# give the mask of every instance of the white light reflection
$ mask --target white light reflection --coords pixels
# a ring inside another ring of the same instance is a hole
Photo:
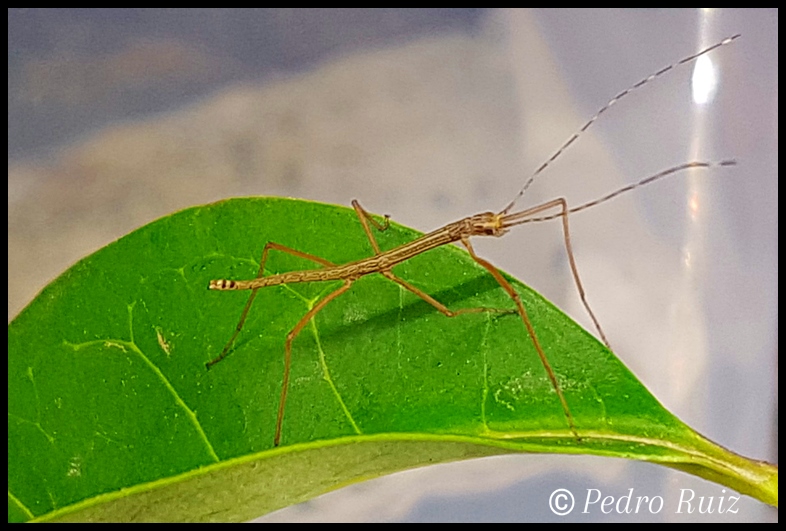
[[[697,59],[693,72],[691,81],[693,102],[699,105],[703,105],[711,101],[715,94],[717,87],[717,78],[716,69],[711,59],[706,55]]]

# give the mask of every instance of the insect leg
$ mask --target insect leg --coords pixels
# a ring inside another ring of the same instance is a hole
[[[577,440],[581,440],[576,430],[572,415],[569,408],[560,385],[538,339],[533,326],[519,295],[512,286],[499,271],[498,269],[489,262],[477,256],[468,238],[463,236],[461,240],[474,260],[486,269],[509,295],[517,306],[519,313],[533,343],[540,359],[555,390],[558,396],[571,431]]]
[[[381,274],[419,297],[430,304],[447,317],[453,317],[457,315],[468,313],[494,312],[499,313],[516,313],[517,310],[482,307],[458,309],[459,310],[451,310],[428,294],[411,284],[398,277],[390,271],[382,271]]]
[[[287,335],[285,345],[285,363],[281,394],[278,410],[274,440],[274,446],[278,446],[280,442],[286,401],[287,396],[291,362],[291,344],[306,324],[331,301],[345,292],[352,286],[352,280],[346,280],[342,286],[322,299],[302,317],[291,331]]]
[[[388,229],[390,222],[390,215],[384,215],[385,220],[384,224],[379,222],[367,211],[361,206],[357,200],[353,200],[352,205],[356,212],[359,218],[365,232],[369,239],[376,254],[380,254],[381,252],[378,244],[369,227],[369,220],[378,230],[383,231]]]
[[[263,250],[260,262],[260,267],[256,278],[262,278],[269,251],[272,249],[313,261],[326,267],[333,266],[334,264],[320,257],[306,253],[272,242],[268,242],[265,246]],[[230,349],[243,327],[259,288],[253,289],[243,310],[239,321],[232,336],[223,349],[219,356],[206,363],[206,368],[209,369],[214,365],[224,359],[228,354]]]
[[[611,349],[610,344],[598,320],[588,302],[580,277],[572,248],[568,218],[571,211],[576,212],[596,205],[627,191],[685,168],[697,166],[707,167],[707,163],[688,163],[671,169],[619,190],[603,198],[580,206],[573,209],[569,209],[565,198],[557,198],[536,207],[538,212],[559,207],[560,212],[555,214],[526,220],[528,222],[553,219],[559,217],[562,221],[565,249],[567,254],[572,275],[582,303],[593,323],[600,337],[606,346]],[[727,162],[721,164],[731,165]]]

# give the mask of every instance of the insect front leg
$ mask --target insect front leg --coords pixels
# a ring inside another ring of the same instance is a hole
[[[383,223],[378,222],[372,215],[361,206],[357,200],[353,200],[352,205],[356,212],[367,236],[376,254],[381,254],[381,251],[377,242],[369,226],[370,221],[378,230],[383,231],[387,230],[390,224],[390,216],[385,214],[385,222]]]

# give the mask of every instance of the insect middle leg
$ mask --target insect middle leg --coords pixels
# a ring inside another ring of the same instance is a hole
[[[384,276],[394,282],[411,292],[430,304],[447,317],[454,317],[458,315],[470,313],[481,313],[485,312],[494,313],[518,313],[514,309],[504,309],[488,307],[482,307],[464,308],[456,310],[451,310],[428,294],[411,284],[398,277],[391,270],[386,270],[379,272]]]
[[[461,242],[467,249],[472,258],[489,272],[512,299],[516,305],[523,322],[533,344],[559,399],[570,428],[577,441],[581,440],[577,432],[573,418],[561,387],[539,341],[531,321],[520,297],[520,296],[495,266],[486,260],[479,257],[475,252],[468,238],[463,236]]]
[[[258,275],[254,278],[259,278],[263,276],[265,266],[269,251],[272,249],[312,261],[327,267],[336,265],[320,257],[306,253],[272,242],[268,242],[265,246],[262,253]],[[259,288],[253,289],[243,310],[239,321],[232,336],[218,356],[205,364],[208,370],[226,357],[244,325],[250,309],[253,303]]]

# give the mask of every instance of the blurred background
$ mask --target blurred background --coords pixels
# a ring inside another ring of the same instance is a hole
[[[8,9],[8,316],[10,321],[48,283],[77,260],[146,223],[183,208],[234,196],[263,195],[290,196],[346,205],[355,197],[368,209],[425,232],[476,212],[501,209],[513,198],[530,174],[614,95],[652,72],[738,32],[744,37],[710,54],[718,80],[714,100],[697,105],[691,94],[692,65],[683,66],[615,105],[537,180],[518,205],[523,208],[561,195],[575,205],[687,160],[737,159],[739,166],[680,175],[570,218],[574,249],[588,296],[617,354],[666,407],[704,435],[744,456],[777,462],[777,330],[778,10],[486,10],[482,9],[368,10]],[[264,517],[265,521],[344,520],[367,521],[777,521],[777,511],[744,496],[736,514],[674,514],[681,489],[693,489],[697,496],[731,496],[731,490],[654,465],[591,457],[518,455],[428,467],[358,484]],[[588,328],[567,265],[559,223],[520,227],[501,240],[477,240],[477,252],[533,286]],[[664,497],[666,507],[657,515],[576,514],[556,518],[547,507],[550,492],[567,487],[580,499],[591,488],[616,497],[628,494]]]

